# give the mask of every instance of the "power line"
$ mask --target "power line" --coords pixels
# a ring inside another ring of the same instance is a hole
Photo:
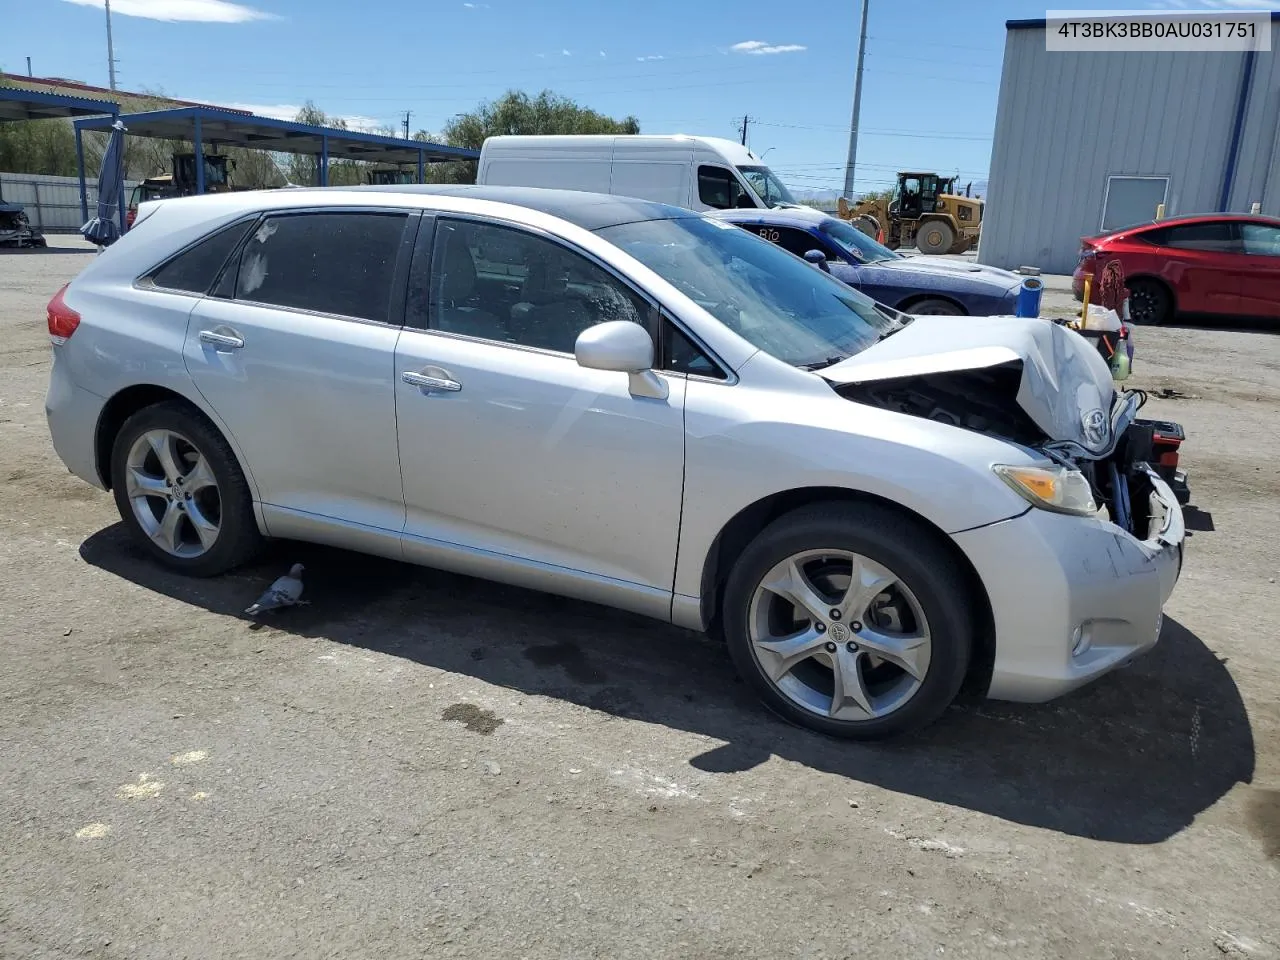
[[[882,130],[878,131],[864,130],[860,133],[867,135],[929,139],[985,142],[992,141],[992,137],[982,137],[951,133],[938,134],[908,131],[894,131]],[[837,130],[842,131],[847,128],[830,125],[812,125],[796,124],[761,120],[753,117],[753,123],[763,126],[792,129]]]
[[[924,40],[918,40],[915,36],[907,37],[879,37],[873,34],[869,34],[867,39],[876,41],[877,45],[885,43],[904,43],[909,44],[913,47],[920,46],[925,46],[952,49],[957,49],[998,54],[1002,54],[1002,49]]]

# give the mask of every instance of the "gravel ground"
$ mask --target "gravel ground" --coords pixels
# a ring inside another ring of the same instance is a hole
[[[43,305],[90,255],[67,240],[60,251],[0,255],[0,645],[0,956],[165,958],[418,957],[690,958],[761,957],[1280,957],[1280,548],[1280,339],[1268,332],[1203,327],[1139,330],[1135,384],[1156,392],[1146,412],[1183,422],[1194,495],[1186,566],[1157,649],[1134,665],[1049,706],[965,703],[917,738],[878,747],[835,743],[776,723],[737,682],[723,650],[699,636],[600,608],[316,547],[278,544],[260,566],[212,581],[185,581],[157,570],[126,543],[110,499],[68,475],[50,448],[42,407],[49,357]],[[311,605],[256,630],[238,613],[294,559],[307,563]],[[1046,295],[1046,313],[1070,304],[1059,277]]]

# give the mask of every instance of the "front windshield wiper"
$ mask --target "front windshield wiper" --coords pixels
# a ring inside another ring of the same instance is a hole
[[[894,326],[878,335],[877,342],[881,342],[904,329],[912,322],[914,321],[915,317],[896,311],[877,303],[876,308],[884,315],[895,322]],[[886,311],[892,311],[892,316]]]
[[[824,360],[800,365],[800,369],[810,372],[820,370],[841,362],[849,357],[842,355],[838,355],[829,357]]]

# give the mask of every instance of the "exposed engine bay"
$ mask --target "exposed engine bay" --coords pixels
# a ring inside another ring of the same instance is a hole
[[[1052,460],[1079,470],[1090,483],[1096,503],[1105,508],[1107,519],[1145,540],[1152,520],[1150,513],[1151,469],[1167,481],[1182,504],[1189,499],[1185,474],[1178,469],[1178,449],[1185,435],[1176,423],[1137,419],[1122,421],[1115,442],[1100,456],[1089,455],[1076,444],[1065,444],[1048,436],[1017,402],[1023,379],[1022,362],[1012,361],[977,369],[953,370],[887,379],[847,383],[834,387],[846,399],[891,411],[943,423],[1011,441],[1042,452]],[[1140,391],[1128,391],[1117,397],[1117,407],[1141,408],[1147,397]]]
[[[1018,404],[1017,397],[1022,380],[1022,365],[1019,360],[980,369],[956,370],[891,379],[847,384],[836,389],[845,398],[883,409],[944,423],[1013,441],[1026,446],[1039,447],[1050,439]]]

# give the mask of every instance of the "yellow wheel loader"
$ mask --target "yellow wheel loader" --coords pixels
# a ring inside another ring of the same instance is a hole
[[[890,199],[872,198],[851,205],[844,197],[838,200],[838,216],[891,249],[915,246],[921,253],[933,255],[962,253],[977,246],[984,204],[981,199],[969,196],[970,187],[962,194],[955,192],[955,177],[940,177],[937,173],[899,172],[895,191]]]

